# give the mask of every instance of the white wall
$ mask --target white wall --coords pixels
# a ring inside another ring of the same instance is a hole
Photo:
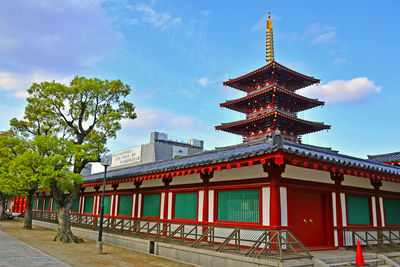
[[[348,186],[364,188],[369,189],[373,189],[373,187],[370,182],[370,179],[362,177],[351,176],[349,175],[344,175],[344,180],[342,183],[343,186]]]
[[[227,181],[238,180],[254,178],[267,177],[267,173],[264,172],[261,164],[256,165],[244,167],[231,169],[228,170],[214,171],[214,175],[212,179],[211,180],[212,182],[223,181]]]
[[[334,182],[330,177],[330,173],[326,171],[317,170],[301,167],[294,166],[290,165],[286,165],[285,171],[282,175],[282,177],[286,178],[290,178],[300,180],[305,180],[309,181],[325,183],[334,184]]]

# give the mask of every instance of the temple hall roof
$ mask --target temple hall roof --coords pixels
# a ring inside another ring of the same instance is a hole
[[[374,155],[368,155],[368,159],[379,162],[385,163],[400,162],[400,152],[395,152],[393,153],[384,154]]]
[[[338,153],[338,152],[329,148],[300,144],[284,141],[281,146],[275,145],[271,142],[271,137],[260,141],[219,148],[209,151],[201,152],[201,153],[168,160],[118,169],[107,172],[107,180],[137,177],[141,175],[146,175],[192,168],[199,168],[217,164],[221,164],[263,156],[276,152],[283,152],[289,155],[316,160],[337,166],[341,166],[344,168],[354,168],[387,175],[400,177],[400,167],[384,164],[371,160],[354,157]],[[104,173],[98,173],[84,176],[85,183],[98,182],[102,181]]]

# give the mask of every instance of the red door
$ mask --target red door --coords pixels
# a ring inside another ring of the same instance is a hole
[[[327,246],[327,232],[325,203],[326,199],[323,193],[292,191],[291,219],[291,223],[293,227],[293,233],[305,246],[310,248],[315,247],[322,247]]]

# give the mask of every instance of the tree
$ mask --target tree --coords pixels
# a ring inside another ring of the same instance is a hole
[[[5,212],[5,206],[7,199],[5,195],[0,191],[0,220],[2,220],[4,216]]]
[[[71,141],[59,140],[54,136],[35,136],[30,140],[26,140],[10,132],[0,135],[0,148],[1,152],[0,161],[0,172],[1,191],[11,195],[21,195],[27,197],[27,203],[24,218],[24,229],[32,229],[32,210],[33,198],[35,191],[44,186],[47,188],[46,182],[51,178],[60,176],[65,174],[71,165],[69,159],[73,158],[73,145]],[[81,179],[81,177],[69,177],[73,179]]]
[[[111,81],[94,78],[90,79],[76,76],[68,86],[55,82],[43,82],[39,84],[33,84],[28,91],[29,95],[27,99],[28,103],[25,109],[25,115],[23,120],[12,119],[11,125],[15,131],[28,135],[55,135],[61,140],[70,141],[74,147],[68,152],[73,152],[70,171],[59,177],[54,176],[46,180],[42,185],[50,187],[54,199],[57,203],[58,231],[55,239],[63,242],[78,241],[72,233],[70,225],[70,211],[74,202],[78,197],[82,182],[79,178],[81,172],[87,163],[94,161],[100,161],[101,156],[106,152],[107,139],[116,138],[116,133],[121,127],[121,119],[136,119],[133,104],[124,100],[130,94],[130,87],[118,80]]]
[[[1,217],[3,216],[5,195],[16,196],[20,195],[24,196],[28,195],[28,202],[30,194],[33,199],[33,193],[38,189],[38,181],[26,180],[21,179],[19,173],[14,167],[16,158],[20,156],[27,151],[27,144],[24,140],[20,138],[12,131],[0,132],[0,193],[0,199],[2,207]],[[29,218],[29,212],[25,213],[24,222],[24,228],[28,229],[32,228],[31,218]]]

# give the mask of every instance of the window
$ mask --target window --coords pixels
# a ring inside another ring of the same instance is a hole
[[[38,204],[38,210],[42,210],[43,208],[43,199],[39,199]]]
[[[175,205],[174,216],[175,218],[190,219],[196,219],[197,217],[197,193],[176,193],[175,196]]]
[[[348,224],[351,225],[369,225],[370,223],[369,199],[368,197],[349,196],[346,196],[347,206],[347,210]]]
[[[75,200],[72,206],[71,211],[72,212],[77,212],[75,213],[79,212],[79,199],[78,199],[76,200]]]
[[[217,212],[217,219],[223,221],[229,221],[250,222],[257,223],[260,221],[259,214],[259,190],[241,190],[239,191],[219,191],[217,194],[218,207]]]
[[[143,195],[143,209],[142,216],[145,217],[159,217],[160,209],[160,194],[147,194]]]
[[[384,207],[385,217],[385,221],[387,225],[400,225],[400,200],[386,199],[384,199]]]
[[[53,199],[52,211],[57,211],[57,201],[56,203],[55,199]]]
[[[49,209],[50,203],[50,199],[48,198],[46,199],[45,200],[45,205],[44,210],[48,211]]]
[[[84,213],[87,213],[92,214],[93,212],[93,206],[94,198],[92,197],[85,197],[85,202]]]
[[[119,199],[119,210],[118,214],[121,215],[131,216],[132,212],[132,195],[126,195],[124,196],[120,196]]]
[[[110,213],[111,201],[111,197],[109,196],[105,196],[104,201],[104,213],[105,215],[109,215]],[[101,206],[101,201],[100,204]]]

